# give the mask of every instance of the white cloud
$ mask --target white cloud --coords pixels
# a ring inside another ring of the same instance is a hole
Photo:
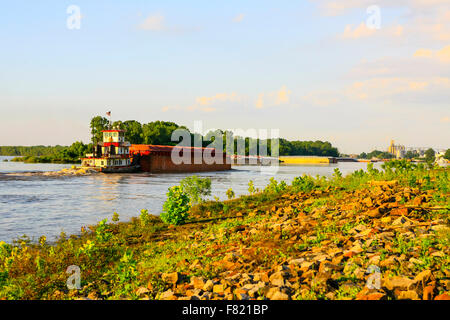
[[[419,49],[415,52],[413,56],[416,58],[425,58],[432,59],[445,63],[450,63],[450,45],[446,46],[440,50],[423,49],[423,48]]]
[[[160,31],[164,29],[165,28],[164,23],[165,17],[163,16],[159,13],[155,14],[153,14],[149,16],[139,25],[139,29],[153,31]]]
[[[400,25],[385,27],[378,30],[374,28],[369,28],[364,22],[359,25],[355,27],[352,25],[346,25],[344,32],[339,36],[343,39],[354,39],[365,38],[370,37],[376,35],[396,37],[399,37],[403,35],[404,28]]]
[[[261,93],[259,94],[255,103],[255,107],[259,109],[260,109],[267,106],[276,106],[280,105],[287,104],[290,102],[290,96],[292,92],[285,86],[282,86],[279,90],[271,92],[265,93]]]
[[[235,17],[233,18],[233,22],[238,23],[243,21],[245,16],[245,14],[241,13],[239,14]]]

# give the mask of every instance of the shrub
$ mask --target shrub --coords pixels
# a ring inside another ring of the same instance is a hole
[[[256,192],[256,190],[254,186],[254,184],[252,180],[250,180],[248,184],[248,190],[250,194],[252,194]]]
[[[295,192],[300,192],[300,191],[304,192],[308,192],[312,191],[315,187],[315,183],[313,178],[312,177],[307,175],[304,175],[300,177],[295,177],[292,182],[292,187]]]
[[[200,178],[194,175],[194,176],[187,177],[181,180],[180,184],[182,191],[188,195],[190,199],[192,204],[195,204],[203,202],[203,197],[211,195],[211,178]]]
[[[103,243],[108,241],[112,238],[113,234],[109,231],[109,227],[107,223],[107,219],[104,219],[99,222],[97,227],[95,231],[97,241],[101,243]]]
[[[141,210],[140,218],[140,222],[142,227],[144,227],[148,225],[150,221],[150,216],[148,212],[148,210],[144,209]]]
[[[235,197],[235,193],[232,189],[233,188],[228,189],[226,192],[227,198],[231,200],[232,199]]]
[[[264,190],[266,192],[270,192],[277,193],[285,190],[287,186],[285,181],[281,181],[279,184],[273,177],[271,179],[270,177],[270,182],[266,187]]]
[[[169,188],[167,195],[167,199],[163,206],[163,211],[159,217],[166,223],[175,225],[179,225],[184,223],[188,216],[188,213],[190,209],[190,199],[188,195],[182,190],[181,186],[176,186]]]

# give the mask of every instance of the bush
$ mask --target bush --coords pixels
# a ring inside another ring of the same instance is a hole
[[[187,194],[191,200],[191,204],[195,204],[203,202],[203,196],[207,196],[211,195],[211,178],[200,178],[194,175],[195,176],[186,177],[179,182],[183,192]]]
[[[178,225],[183,224],[188,217],[188,213],[190,209],[190,199],[188,195],[182,190],[181,186],[176,186],[169,188],[167,195],[167,199],[163,206],[163,211],[160,216],[161,220],[169,224]]]
[[[285,181],[281,181],[279,184],[273,177],[271,179],[270,177],[270,182],[266,187],[264,190],[264,192],[270,192],[277,193],[285,190],[287,186]]]
[[[234,198],[235,196],[235,192],[231,189],[233,188],[229,188],[226,192],[227,198],[230,200]]]
[[[312,177],[307,175],[303,175],[303,176],[294,178],[291,185],[292,185],[293,190],[297,192],[308,192],[312,191],[315,187],[315,183],[313,178]]]

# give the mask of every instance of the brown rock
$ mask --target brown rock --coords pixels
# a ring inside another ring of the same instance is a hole
[[[419,296],[418,295],[415,291],[411,290],[407,290],[409,291],[401,291],[399,295],[398,294],[398,299],[405,300],[405,299],[412,300],[419,300]]]
[[[450,300],[450,295],[447,291],[446,293],[441,294],[435,297],[434,300]]]
[[[213,286],[213,291],[214,293],[223,294],[225,289],[225,285],[221,284],[218,284]]]
[[[285,283],[284,279],[285,277],[286,272],[279,271],[272,274],[269,279],[270,283],[275,286],[283,286]]]
[[[193,288],[199,289],[203,289],[204,285],[205,285],[205,281],[203,277],[192,277],[191,280],[191,284],[195,287]]]
[[[285,293],[284,293],[278,288],[270,288],[266,296],[268,298],[271,300],[289,300],[289,296]]]
[[[376,209],[371,210],[366,213],[367,216],[375,218],[378,218],[382,216],[382,214],[379,208],[374,208]]]
[[[384,281],[384,285],[387,289],[392,290],[397,289],[404,290],[408,289],[410,285],[411,285],[415,282],[414,281],[406,277],[396,276],[392,278],[389,278],[386,277]]]
[[[180,274],[178,272],[175,272],[171,273],[163,273],[161,276],[162,280],[165,282],[173,284],[176,284],[180,278]]]
[[[206,292],[212,291],[214,286],[214,282],[212,280],[208,280],[204,285],[202,289],[204,290],[202,291],[208,291]]]
[[[136,290],[136,295],[139,295],[137,296],[148,293],[150,291],[145,287],[141,287]]]
[[[162,293],[161,294],[159,298],[161,300],[177,300],[177,297],[175,296],[173,291],[172,290],[168,290]]]
[[[357,296],[357,300],[380,300],[387,296],[386,295],[386,294],[378,292],[374,293],[372,293],[364,295],[359,296],[359,293]]]
[[[408,214],[408,208],[404,207],[400,208],[395,208],[390,211],[390,215],[397,216],[407,216]]]
[[[433,286],[426,286],[423,290],[423,300],[433,300],[433,298],[435,287]]]
[[[421,272],[414,278],[415,283],[416,282],[422,282],[424,284],[430,279],[432,275],[431,270],[425,270]]]

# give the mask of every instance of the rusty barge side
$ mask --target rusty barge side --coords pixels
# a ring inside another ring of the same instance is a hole
[[[132,144],[130,147],[130,155],[133,159],[133,163],[140,165],[140,169],[145,172],[158,173],[197,172],[231,170],[231,159],[224,153],[216,153],[216,149],[208,148],[184,147],[154,145]],[[180,156],[184,156],[188,161],[178,164],[172,160],[172,152],[178,152]],[[205,160],[208,156],[212,156],[210,160]],[[211,161],[213,159],[216,161]]]

